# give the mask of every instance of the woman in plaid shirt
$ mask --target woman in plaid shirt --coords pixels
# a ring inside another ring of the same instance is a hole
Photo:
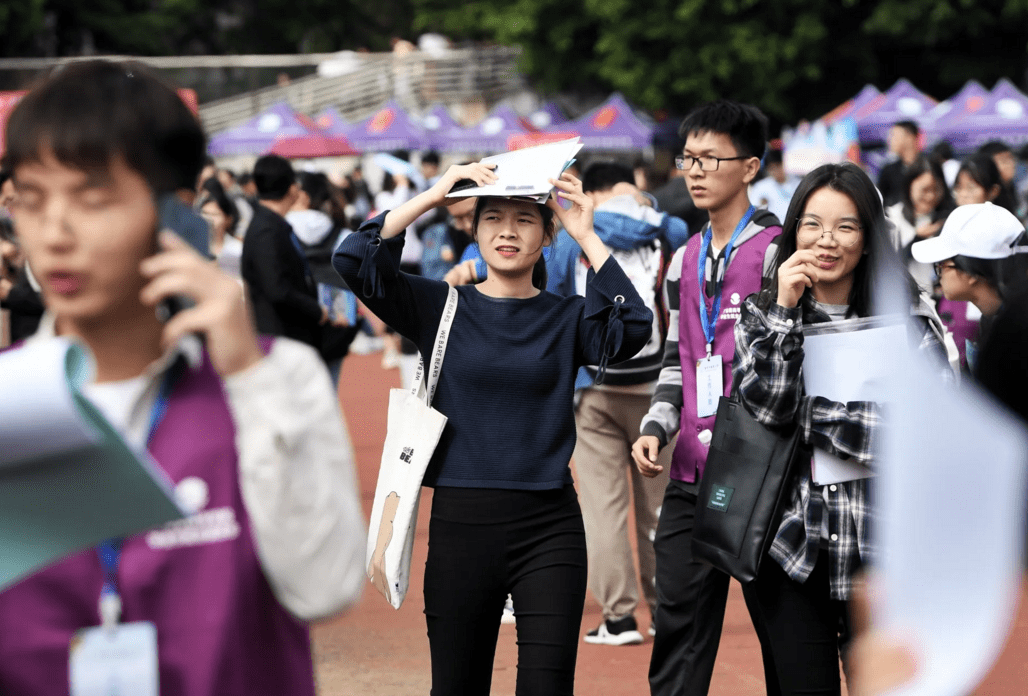
[[[871,315],[876,256],[886,247],[887,229],[880,196],[868,176],[854,164],[824,165],[804,177],[790,203],[772,276],[762,292],[745,300],[735,331],[737,350],[732,374],[741,400],[757,419],[772,428],[796,424],[802,431],[804,444],[873,468],[872,440],[880,417],[876,402],[840,403],[804,392],[802,375],[803,351],[802,325]],[[767,631],[771,657],[779,685],[768,685],[768,694],[840,694],[839,653],[848,639],[846,601],[850,599],[854,574],[870,557],[867,479],[823,486],[812,484],[810,467],[802,464],[793,483],[789,501],[769,553],[773,562],[763,563],[759,577],[745,589]],[[921,350],[936,356],[942,370],[946,365],[941,322],[908,275],[912,311],[912,332],[916,331]]]

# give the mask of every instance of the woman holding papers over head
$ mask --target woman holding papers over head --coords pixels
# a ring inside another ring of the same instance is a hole
[[[477,200],[472,230],[488,267],[488,278],[477,285],[457,287],[459,296],[433,406],[449,418],[423,483],[434,488],[424,591],[432,667],[432,696],[479,696],[489,693],[501,615],[508,592],[513,596],[519,649],[517,695],[572,695],[587,576],[583,521],[568,465],[575,445],[573,398],[575,375],[581,365],[616,363],[632,357],[645,343],[651,331],[652,315],[592,227],[592,205],[579,180],[566,173],[549,184],[572,206],[566,211],[553,198],[546,201],[483,196]],[[431,208],[461,199],[445,197],[457,181],[468,179],[481,186],[498,181],[489,163],[451,167],[435,185],[398,208],[370,220],[339,245],[333,265],[373,313],[417,344],[422,355],[430,355],[449,289],[446,283],[399,272],[405,227]],[[533,272],[555,233],[556,217],[583,248],[594,270],[585,296],[561,297],[533,285]]]
[[[804,445],[874,469],[872,442],[880,417],[878,404],[868,401],[838,402],[804,391],[804,326],[872,315],[880,255],[887,252],[887,230],[880,197],[867,175],[854,164],[820,166],[802,180],[789,206],[773,275],[759,294],[747,298],[735,329],[737,350],[732,374],[742,402],[757,419],[769,427],[800,427]],[[757,579],[743,588],[767,631],[769,650],[764,654],[778,678],[778,691],[768,687],[770,694],[840,694],[839,660],[848,640],[846,602],[851,598],[854,574],[869,560],[869,509],[867,478],[820,485],[814,484],[812,469],[804,457],[788,490],[784,514]],[[936,357],[941,370],[946,369],[941,324],[926,298],[920,297],[915,282],[896,265],[896,273],[904,273],[911,309],[911,335],[917,335],[920,352]]]
[[[351,450],[328,373],[313,349],[289,339],[259,340],[248,317],[240,284],[170,230],[159,210],[180,205],[176,219],[191,219],[176,195],[192,189],[205,159],[205,137],[198,121],[173,90],[139,64],[95,60],[68,66],[25,95],[9,117],[3,164],[14,173],[16,230],[48,308],[37,333],[16,350],[30,352],[57,336],[79,341],[93,354],[97,378],[82,391],[131,446],[149,452],[186,517],[150,531],[108,541],[65,558],[0,593],[0,693],[51,696],[116,692],[136,696],[315,695],[308,620],[329,616],[359,599],[363,583],[364,527]],[[187,296],[193,303],[167,319],[165,299]]]

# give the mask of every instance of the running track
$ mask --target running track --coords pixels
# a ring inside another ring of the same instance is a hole
[[[422,497],[409,593],[401,610],[393,610],[373,588],[367,587],[360,603],[345,615],[313,627],[316,666],[321,696],[427,696],[430,688],[430,663],[423,611],[422,582],[427,546],[427,524],[432,492],[426,488]],[[339,393],[355,452],[366,516],[370,512],[386,425],[388,390],[399,385],[399,370],[381,370],[379,353],[366,356],[350,356],[345,360]],[[737,584],[733,583],[719,656],[711,690],[711,696],[757,696],[765,693],[758,645]],[[648,694],[646,677],[652,639],[648,640],[640,646],[615,647],[580,644],[575,693],[614,696]],[[516,675],[515,626],[501,626],[495,662],[492,694],[499,696],[513,694]],[[586,603],[582,634],[598,625],[602,619],[599,606],[590,596]],[[636,613],[642,631],[649,625],[648,610]]]
[[[315,665],[321,696],[427,696],[431,685],[429,651],[423,613],[422,580],[427,547],[427,526],[432,491],[424,489],[412,567],[410,591],[401,610],[395,612],[373,588],[367,587],[362,599],[348,614],[314,626]],[[366,356],[350,356],[345,361],[341,380],[340,397],[355,452],[366,517],[370,512],[386,425],[388,390],[399,385],[399,370],[381,370],[379,353]],[[737,583],[733,582],[710,696],[761,696],[765,693],[759,648]],[[649,693],[646,678],[652,638],[639,646],[615,647],[580,644],[576,678],[577,695],[635,696]],[[976,695],[1002,696],[1028,693],[1028,593],[1024,592],[1012,639],[995,669],[976,691]],[[515,627],[501,625],[495,661],[492,693],[497,696],[513,695],[516,675]],[[589,596],[585,608],[582,636],[602,621],[599,605]],[[636,612],[641,631],[650,625],[647,610]]]

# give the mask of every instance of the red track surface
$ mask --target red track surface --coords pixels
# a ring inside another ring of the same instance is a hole
[[[423,493],[409,592],[401,610],[395,612],[373,588],[367,587],[360,603],[346,615],[313,627],[316,670],[322,696],[391,696],[428,695],[431,686],[429,652],[423,613],[422,580],[427,547],[427,525],[431,502],[431,490]],[[379,353],[368,356],[351,356],[346,359],[341,380],[340,396],[356,456],[365,511],[369,515],[386,427],[388,390],[400,384],[398,370],[381,370]],[[738,585],[733,581],[717,664],[710,692],[711,696],[757,696],[765,693],[759,648]],[[643,645],[623,647],[580,645],[576,681],[576,693],[610,696],[649,694],[646,677],[652,641],[648,639]],[[1028,694],[1028,602],[1023,601],[1012,640],[998,666],[976,693],[998,695]],[[495,662],[492,694],[499,696],[514,694],[517,658],[514,626],[501,626]],[[590,596],[586,605],[581,635],[598,625],[602,618],[599,607]],[[636,614],[642,631],[650,624],[644,608]]]
[[[423,610],[422,582],[427,546],[427,526],[432,491],[424,490],[413,560],[409,595],[400,611],[393,610],[373,588],[367,587],[360,603],[346,615],[315,627],[316,667],[322,696],[404,696],[429,693],[431,683],[429,653]],[[388,390],[400,384],[398,370],[381,370],[379,353],[366,356],[350,356],[345,360],[339,394],[356,455],[366,516],[370,511],[386,426]],[[765,693],[759,650],[738,585],[733,583],[719,656],[711,691],[712,696],[756,696]],[[575,691],[582,694],[602,693],[607,696],[648,694],[646,675],[652,642],[650,638],[640,646],[615,647],[580,644]],[[517,657],[514,626],[501,626],[494,667],[493,694],[502,695],[514,693]],[[582,635],[602,621],[601,609],[591,597],[587,600]],[[642,631],[649,625],[648,612],[642,608],[637,615]]]

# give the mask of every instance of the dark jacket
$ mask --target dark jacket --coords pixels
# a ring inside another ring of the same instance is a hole
[[[17,342],[35,334],[44,311],[44,307],[41,297],[31,286],[25,272],[20,272],[17,277],[6,299],[0,302],[0,308],[10,310],[10,326],[11,342]]]
[[[292,229],[285,219],[263,205],[257,205],[244,239],[241,267],[241,273],[251,298],[256,326],[259,333],[289,337],[317,347],[320,341],[320,323],[322,311],[317,299],[316,288],[311,279],[304,259],[293,242],[294,237]]]
[[[888,207],[904,199],[904,182],[906,174],[906,166],[902,160],[895,160],[884,166],[879,174],[878,187],[884,201],[884,206]]]

